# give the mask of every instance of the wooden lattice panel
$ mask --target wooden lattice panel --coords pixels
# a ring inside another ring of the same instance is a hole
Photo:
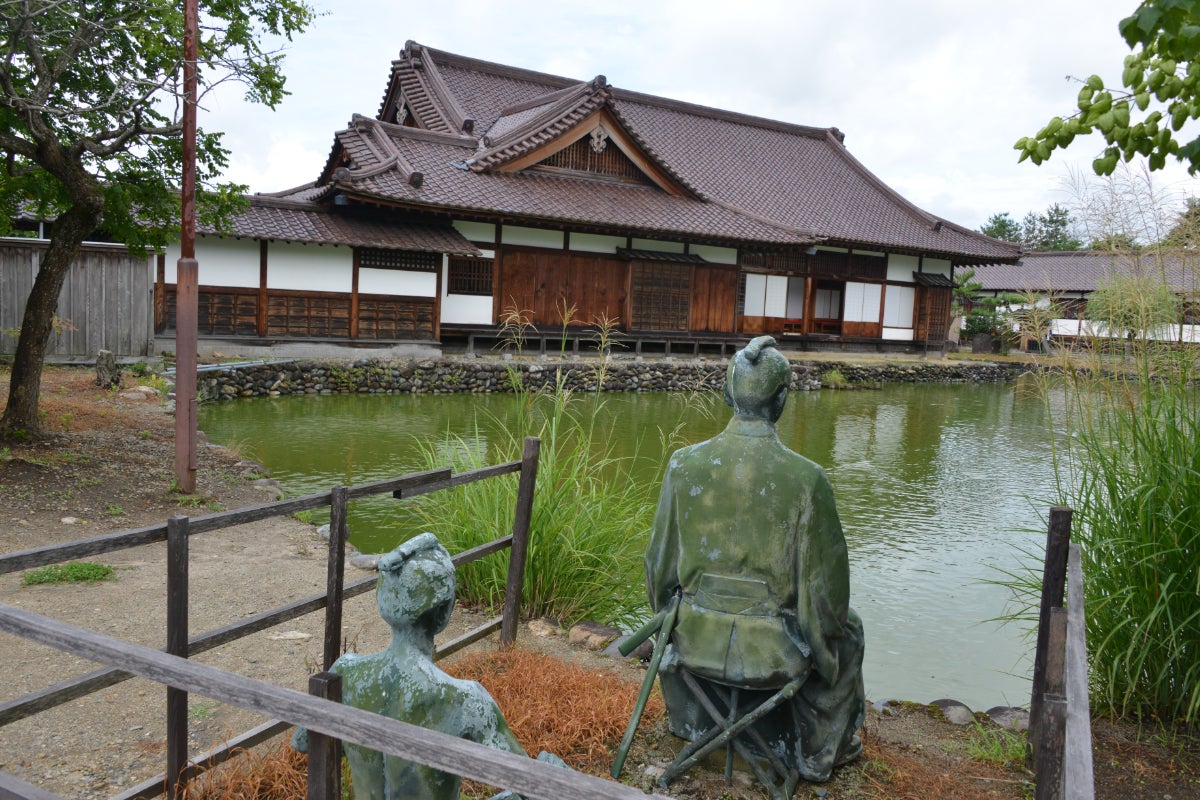
[[[319,293],[274,291],[268,294],[268,335],[276,336],[349,338],[350,300],[349,295],[328,295]]]
[[[434,301],[398,300],[381,296],[363,295],[359,300],[358,338],[363,339],[415,339],[428,340],[434,338]]]
[[[437,271],[441,263],[441,255],[437,253],[416,252],[410,251],[363,248],[358,250],[359,263],[360,267],[414,271]]]
[[[461,295],[492,296],[493,292],[493,259],[487,258],[451,258],[449,262],[448,275],[448,293]]]
[[[543,160],[537,165],[601,175],[644,183],[650,182],[643,173],[619,148],[610,142],[598,152],[592,148],[590,135],[583,138]]]
[[[640,263],[631,264],[631,328],[638,330],[688,331],[691,294],[692,265],[674,264],[662,262]]]

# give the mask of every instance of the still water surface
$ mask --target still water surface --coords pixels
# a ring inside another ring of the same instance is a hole
[[[944,696],[960,700],[978,711],[1000,704],[1027,705],[1029,697],[1030,645],[1023,628],[989,621],[1004,613],[1008,593],[988,583],[1019,564],[1019,550],[1044,546],[1041,517],[1054,491],[1045,401],[1016,387],[985,385],[889,385],[879,391],[793,392],[777,429],[786,445],[824,466],[833,484],[850,551],[852,604],[863,618],[867,638],[865,676],[870,699],[899,698],[927,702]],[[199,424],[215,443],[235,444],[267,466],[291,496],[388,477],[422,468],[416,443],[445,441],[449,432],[485,445],[517,403],[511,395],[335,395],[243,400],[203,406]],[[730,412],[713,395],[690,399],[664,394],[609,394],[595,413],[617,449],[645,456],[644,480],[657,482],[666,431],[686,444],[707,438],[723,428]],[[418,531],[390,498],[352,503],[349,521],[352,541],[366,551],[383,551]]]

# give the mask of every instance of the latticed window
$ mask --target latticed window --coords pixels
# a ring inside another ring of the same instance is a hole
[[[664,263],[642,263],[634,262],[631,266],[631,328],[641,330],[658,330],[687,331],[689,325],[692,265]]]
[[[414,271],[438,271],[441,263],[441,254],[435,253],[364,248],[358,250],[359,263],[360,267],[369,268]]]
[[[487,258],[451,258],[449,262],[448,279],[448,294],[488,296],[493,295],[493,259]]]
[[[857,253],[853,253],[850,258],[850,269],[849,273],[851,277],[856,277],[878,279],[885,279],[887,274],[887,257]]]

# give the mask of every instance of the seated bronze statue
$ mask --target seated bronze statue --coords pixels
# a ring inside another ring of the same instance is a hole
[[[525,754],[493,699],[479,683],[452,678],[433,663],[434,636],[448,625],[455,603],[455,570],[449,554],[432,533],[422,533],[378,560],[377,604],[382,618],[392,627],[392,642],[386,650],[368,655],[345,653],[333,664],[332,671],[342,676],[343,703],[513,753]],[[355,798],[363,800],[398,800],[415,797],[424,800],[458,800],[461,777],[350,743],[342,744],[349,765]],[[293,747],[303,752],[307,750],[307,732],[300,728],[293,737]],[[563,763],[546,753],[540,759]]]
[[[786,767],[793,777],[786,794],[790,795],[797,776],[811,782],[826,782],[835,766],[851,761],[862,750],[857,732],[866,712],[862,679],[863,633],[860,618],[849,607],[848,554],[830,483],[821,467],[782,445],[774,427],[783,410],[792,376],[788,361],[775,347],[774,338],[758,337],[731,359],[723,396],[735,413],[725,430],[713,438],[673,453],[665,475],[645,563],[651,605],[656,612],[678,603],[659,674],[672,733],[693,741],[715,734],[712,709],[726,715],[730,704],[748,712],[774,696],[768,710],[739,737],[750,754]]]

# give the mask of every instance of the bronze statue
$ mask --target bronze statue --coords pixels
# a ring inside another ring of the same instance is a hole
[[[377,602],[381,616],[393,628],[392,642],[386,650],[366,655],[344,653],[331,668],[343,678],[343,703],[506,751],[525,754],[493,699],[479,683],[452,678],[433,663],[434,636],[448,625],[455,602],[455,571],[449,554],[432,533],[422,533],[380,559]],[[458,800],[461,777],[346,742],[342,746],[350,767],[354,796],[363,800],[400,800],[407,797],[428,800]],[[293,737],[293,747],[303,752],[307,750],[307,732],[300,728]]]
[[[711,439],[674,452],[666,470],[645,563],[651,605],[657,613],[679,598],[669,642],[659,673],[672,733],[695,741],[713,726],[697,687],[723,712],[719,698],[747,709],[792,682],[785,700],[751,726],[758,742],[749,749],[812,782],[827,781],[834,767],[854,759],[862,750],[857,732],[866,713],[862,678],[863,632],[860,618],[849,606],[848,554],[831,486],[821,467],[782,445],[774,426],[782,412],[792,377],[789,363],[768,335],[754,339],[730,361],[724,395],[735,414],[724,431]]]

